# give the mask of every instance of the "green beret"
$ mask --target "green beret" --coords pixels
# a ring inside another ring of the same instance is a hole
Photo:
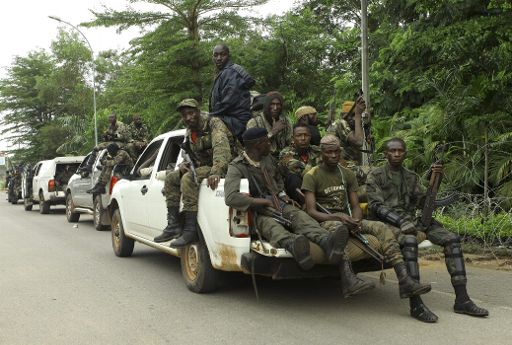
[[[192,108],[199,109],[199,103],[194,99],[184,99],[179,103],[177,107],[177,111],[179,111],[182,109],[180,108],[188,107]]]

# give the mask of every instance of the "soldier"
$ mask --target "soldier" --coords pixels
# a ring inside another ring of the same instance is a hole
[[[314,107],[310,106],[301,106],[296,110],[295,115],[297,120],[297,124],[303,124],[308,126],[310,130],[311,138],[311,144],[316,146],[320,145],[320,141],[321,137],[318,127],[317,111]]]
[[[216,67],[217,71],[216,77],[210,93],[209,106],[209,115],[220,118],[226,125],[236,138],[241,141],[241,136],[245,129],[247,123],[251,117],[250,107],[251,103],[250,88],[255,85],[255,80],[248,74],[242,66],[232,63],[230,57],[230,51],[227,45],[223,44],[219,44],[214,47],[213,52],[213,61]]]
[[[102,150],[107,148],[108,145],[112,143],[116,143],[119,148],[124,148],[126,144],[130,141],[130,132],[128,128],[125,124],[120,121],[118,121],[115,113],[111,113],[108,117],[109,126],[105,132],[102,136],[103,141],[93,148],[93,150],[86,164],[82,170],[83,172],[88,173],[92,172],[92,167],[96,159],[98,152]]]
[[[216,117],[210,117],[206,114],[201,114],[199,104],[195,99],[185,99],[177,107],[187,128],[184,145],[187,147],[193,166],[188,162],[182,163],[177,170],[168,172],[165,179],[164,192],[166,199],[168,213],[167,217],[168,223],[162,234],[154,238],[156,243],[166,242],[180,235],[181,231],[179,216],[180,197],[182,197],[185,220],[182,236],[170,243],[171,248],[180,248],[197,241],[198,237],[196,225],[197,217],[197,208],[200,184],[203,179],[207,178],[207,184],[212,190],[216,189],[221,178],[225,175],[229,163],[233,156],[235,145],[235,138],[226,126],[223,121]]]
[[[310,144],[311,134],[309,125],[297,123],[293,128],[293,141],[292,145],[287,147],[280,153],[279,160],[280,167],[285,178],[285,191],[291,198],[301,203],[303,202],[302,197],[298,196],[296,190],[297,188],[301,188],[303,176],[313,167],[319,164],[320,156],[320,147]]]
[[[131,156],[134,162],[142,152],[149,142],[150,140],[148,127],[142,122],[140,114],[135,114],[132,118],[132,122],[129,127],[131,141],[127,145],[127,151]]]
[[[344,228],[372,235],[378,238],[381,243],[386,263],[392,265],[394,269],[399,282],[399,291],[401,299],[430,292],[431,286],[427,284],[421,284],[413,280],[409,275],[401,254],[399,246],[390,229],[383,223],[374,221],[362,220],[362,213],[357,194],[358,185],[354,174],[349,169],[342,167],[339,163],[341,152],[339,139],[332,135],[326,135],[321,141],[322,163],[309,171],[304,177],[302,188],[305,192],[306,207],[308,214],[318,221],[325,228],[329,230]],[[342,281],[343,294],[347,297],[357,293],[363,292],[373,287],[373,285],[366,283],[354,275],[355,280],[351,282]],[[317,211],[316,205],[317,201],[332,213],[328,214]],[[343,270],[349,270],[350,266],[346,264],[341,267],[343,277]],[[346,286],[355,286],[354,290],[348,290]]]
[[[280,93],[275,91],[267,94],[264,101],[263,112],[259,114],[247,123],[247,128],[254,128],[252,127],[265,128],[267,131],[271,146],[271,154],[276,158],[278,158],[279,154],[283,149],[291,144],[292,130],[292,126],[288,118],[283,112],[284,99]]]
[[[125,150],[121,148],[115,143],[110,143],[106,148],[108,153],[103,159],[101,173],[95,186],[87,191],[87,193],[94,194],[103,194],[106,192],[105,187],[109,180],[111,176],[114,165],[123,165],[132,166],[133,162],[129,154]]]
[[[417,208],[421,208],[424,201],[425,193],[419,182],[417,175],[403,167],[403,162],[407,155],[405,142],[399,138],[392,138],[385,143],[385,155],[388,162],[385,166],[377,168],[370,173],[367,180],[367,187],[369,203],[370,216],[394,226],[395,235],[404,246],[404,256],[412,265],[417,266],[417,249],[408,247],[408,243],[404,239],[404,234],[414,234],[418,231],[424,231],[428,239],[433,243],[444,247],[445,261],[456,294],[454,310],[457,313],[483,317],[489,314],[487,310],[479,307],[470,299],[466,288],[467,280],[463,255],[459,236],[443,228],[441,224],[434,220],[428,228],[424,228],[415,216]],[[433,322],[437,321],[437,316],[424,306],[422,301],[419,297],[415,297],[410,300],[411,314],[422,321]],[[415,279],[419,281],[419,273],[414,267],[408,270]],[[442,172],[442,166],[434,165],[433,170],[437,172]]]
[[[349,235],[341,230],[329,232],[320,227],[318,223],[304,212],[291,204],[289,199],[283,191],[284,185],[275,160],[270,154],[270,142],[266,129],[255,127],[247,130],[243,136],[245,151],[231,162],[228,169],[224,186],[226,205],[244,211],[251,208],[255,214],[255,224],[262,237],[269,241],[272,246],[284,248],[291,253],[300,267],[305,270],[311,269],[314,265],[310,252],[309,241],[316,243],[323,249],[330,264],[339,264]],[[240,192],[240,180],[247,177],[249,181],[250,196]],[[283,227],[284,219],[288,221],[287,228]]]

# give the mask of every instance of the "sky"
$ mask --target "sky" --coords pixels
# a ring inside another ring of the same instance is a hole
[[[94,17],[89,10],[101,11],[104,4],[113,9],[122,10],[129,5],[137,10],[166,9],[162,6],[143,3],[131,4],[126,0],[9,0],[1,3],[0,8],[0,65],[0,78],[6,77],[6,69],[12,64],[14,56],[25,56],[29,52],[40,48],[48,50],[51,43],[57,36],[59,26],[71,29],[72,28],[49,18],[50,14],[75,25],[92,20]],[[105,50],[127,48],[131,39],[140,35],[140,29],[133,28],[118,34],[114,28],[85,28],[79,27],[89,41],[95,53]],[[279,15],[292,8],[295,0],[269,0],[267,4],[251,9],[263,17],[271,13]],[[4,135],[0,135],[0,152],[8,148]]]

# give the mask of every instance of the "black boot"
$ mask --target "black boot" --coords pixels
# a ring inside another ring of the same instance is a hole
[[[373,283],[364,281],[355,275],[352,269],[351,262],[345,254],[342,257],[340,264],[341,284],[343,296],[346,298],[356,295],[364,293],[374,288],[375,286]]]
[[[181,234],[181,225],[179,219],[179,206],[167,207],[167,226],[160,235],[154,238],[154,242],[159,243],[166,242],[171,240],[175,238]]]
[[[348,229],[343,226],[338,226],[336,230],[327,235],[325,238],[323,238],[320,244],[321,247],[324,251],[328,261],[331,264],[339,264],[343,256],[345,247],[346,246],[349,235]]]
[[[458,302],[456,301],[454,305],[454,312],[456,313],[479,317],[487,317],[489,314],[488,310],[485,309],[477,306],[471,299],[469,299],[464,302]]]
[[[427,323],[434,323],[438,321],[438,316],[431,311],[422,301],[420,296],[414,296],[410,298],[410,315],[420,321]]]
[[[309,270],[314,267],[314,262],[310,254],[310,246],[309,241],[304,235],[300,235],[292,239],[287,239],[282,241],[282,245],[286,250],[292,254],[295,260],[300,267],[304,270]]]
[[[170,243],[170,248],[180,248],[189,245],[198,241],[197,226],[197,211],[185,211],[185,221],[182,235],[178,238]]]
[[[95,186],[88,190],[86,192],[90,194],[102,194],[106,193],[105,186],[101,182],[97,182]]]
[[[416,281],[409,276],[405,263],[402,262],[395,265],[394,269],[399,282],[399,290],[400,298],[410,298],[410,297],[427,293],[431,290],[431,284],[422,284]]]

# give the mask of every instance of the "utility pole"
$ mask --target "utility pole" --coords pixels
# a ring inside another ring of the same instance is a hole
[[[362,120],[366,122],[366,123],[370,121],[370,106],[371,108],[369,89],[369,84],[368,41],[368,29],[367,12],[368,0],[361,0],[361,21],[360,25],[361,31],[361,43],[362,47],[361,51],[362,57],[361,55],[362,89],[364,94],[364,98],[366,105],[365,117]],[[363,144],[363,150],[366,151],[362,153],[362,162],[363,166],[368,166],[369,164],[368,154],[369,146],[365,140]]]

